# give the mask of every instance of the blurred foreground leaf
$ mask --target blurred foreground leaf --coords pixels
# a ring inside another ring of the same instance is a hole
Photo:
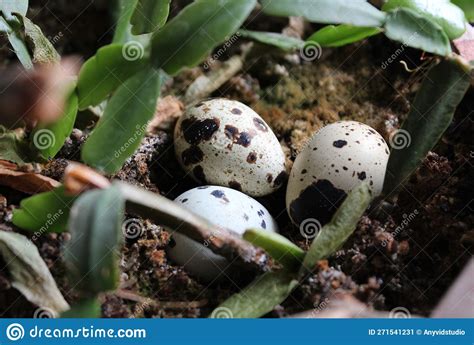
[[[276,233],[258,229],[249,229],[244,233],[243,238],[253,244],[264,249],[274,259],[286,267],[290,269],[298,268],[303,261],[305,254],[305,252],[285,237]]]
[[[74,91],[69,97],[66,103],[63,116],[54,123],[46,125],[40,125],[35,128],[32,134],[33,141],[32,143],[36,149],[38,149],[44,159],[54,158],[57,153],[59,152],[67,138],[69,137],[73,129],[78,109],[78,97]],[[48,145],[42,145],[40,141],[42,135],[48,138]]]
[[[390,39],[401,42],[407,46],[423,50],[427,52],[444,56],[448,55],[452,52],[450,43],[447,35],[439,25],[423,16],[409,9],[397,9],[388,13],[385,25],[385,35]]]
[[[452,2],[463,10],[467,19],[470,23],[474,21],[474,1],[470,0],[452,0]]]
[[[22,200],[20,204],[20,208],[13,211],[13,217],[12,221],[14,225],[26,230],[33,231],[40,236],[45,233],[50,232],[62,232],[66,230],[67,223],[69,212],[75,197],[66,195],[62,186],[51,191],[38,194]]]
[[[381,26],[384,21],[384,13],[380,11],[365,0],[353,0],[349,1],[345,0],[261,0],[262,7],[262,11],[269,15],[289,17],[290,16],[300,16],[306,18],[309,22],[335,24],[348,24],[358,26]]]
[[[90,298],[81,300],[71,307],[71,309],[61,314],[61,318],[99,318],[101,315],[101,304],[97,298]]]
[[[433,68],[427,74],[417,94],[407,118],[400,129],[393,134],[390,141],[392,148],[388,164],[384,185],[384,193],[387,194],[398,188],[416,169],[428,153],[438,142],[452,121],[456,109],[466,93],[470,83],[470,71],[471,67],[458,58],[444,60]]]
[[[200,63],[211,51],[215,47],[226,40],[239,29],[256,4],[256,0],[196,0],[185,8],[154,35],[152,42],[152,60],[155,65],[165,70],[168,74],[175,75],[184,67],[192,67]]]
[[[314,269],[318,261],[327,257],[339,249],[356,228],[357,224],[372,200],[372,196],[369,188],[366,183],[362,183],[350,192],[329,223],[323,226],[319,233],[313,241],[304,259],[301,273],[305,273],[306,270],[310,271]]]
[[[129,78],[136,73],[144,66],[143,51],[144,47],[139,43],[130,42],[123,45],[119,44],[111,44],[99,49],[96,54],[85,62],[81,69],[78,77],[77,90],[79,101],[79,109],[82,110],[88,107],[97,105],[107,98],[107,96],[114,91]]]
[[[148,121],[152,118],[155,112],[157,100],[159,96],[161,83],[161,73],[150,66],[130,78],[117,90],[108,103],[104,113],[84,145],[82,149],[82,158],[85,163],[97,169],[110,174],[119,170],[127,159],[132,155],[139,146],[145,134]]]
[[[464,32],[466,28],[465,26],[466,22],[463,11],[456,5],[452,4],[450,0],[389,0],[381,7],[385,11],[391,11],[400,8],[407,8],[432,21],[439,25],[450,39],[454,39],[460,37]],[[473,0],[467,0],[471,2]]]
[[[118,265],[119,245],[122,239],[121,227],[124,215],[124,201],[118,187],[112,187],[102,190],[92,190],[81,195],[74,204],[71,210],[68,226],[71,234],[71,239],[66,245],[64,253],[70,282],[83,298],[93,297],[102,292],[115,289],[118,282],[119,269]]]
[[[273,310],[276,306],[284,301],[289,295],[293,289],[297,286],[298,282],[295,278],[294,274],[285,270],[281,270],[276,272],[268,272],[258,277],[248,286],[240,292],[233,295],[217,307],[210,316],[212,318],[219,318],[223,317],[232,318],[257,318],[262,316]]]
[[[132,34],[137,35],[151,33],[161,28],[166,22],[169,12],[171,0],[138,0],[135,9],[131,18],[132,30]]]
[[[282,34],[271,32],[264,32],[245,30],[239,30],[238,33],[244,37],[249,38],[264,44],[275,46],[283,50],[288,51],[299,49],[303,47],[305,43],[303,40],[297,38],[286,36]]]
[[[36,246],[24,236],[13,232],[0,231],[0,253],[10,275],[12,286],[18,290],[31,302],[41,307],[47,308],[57,314],[70,308],[64,299],[55,282],[48,268],[40,255]]]
[[[359,41],[379,33],[382,31],[380,28],[374,27],[359,27],[348,25],[337,25],[339,26],[332,25],[328,25],[317,31],[307,39],[307,41],[319,43],[318,44],[323,47],[338,47],[342,46]]]

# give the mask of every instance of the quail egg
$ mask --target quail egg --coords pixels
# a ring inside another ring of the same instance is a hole
[[[178,121],[175,130],[175,151],[178,159],[185,171],[191,173],[195,180],[203,184],[212,184],[227,186],[253,196],[263,196],[271,193],[280,187],[287,179],[287,174],[285,166],[285,156],[278,140],[268,125],[259,115],[246,105],[236,101],[225,99],[211,99],[190,105]]]
[[[367,182],[374,196],[379,195],[382,190],[389,154],[389,149],[383,137],[371,127],[355,121],[341,121],[326,126],[319,130],[312,138],[295,160],[289,179],[286,194],[286,206],[290,217],[295,224],[300,225],[305,221],[310,220],[323,225],[331,220],[332,216],[351,190],[363,181]]]
[[[248,228],[260,228],[267,231],[278,232],[278,226],[268,211],[260,203],[248,196],[236,190],[220,186],[202,186],[190,190],[180,195],[175,201],[187,209],[199,215],[213,224],[231,230],[241,236]],[[168,250],[168,254],[171,260],[183,266],[189,272],[206,281],[211,281],[220,277],[230,265],[227,259],[214,253],[202,243],[197,242],[182,234],[174,232]]]

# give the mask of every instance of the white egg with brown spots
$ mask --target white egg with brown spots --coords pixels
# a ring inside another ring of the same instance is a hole
[[[269,194],[278,189],[287,179],[285,164],[285,156],[278,140],[272,130],[258,114],[246,105],[236,101],[225,99],[210,99],[189,106],[182,117],[178,120],[175,130],[175,150],[177,158],[184,169],[193,176],[195,180],[203,184],[215,184],[223,186],[227,186],[253,196],[261,196]]]
[[[389,155],[389,149],[383,137],[371,127],[355,121],[341,121],[326,126],[319,130],[311,139],[307,145],[297,157],[292,168],[287,186],[286,201],[287,210],[291,219],[298,226],[306,220],[319,222],[322,226],[330,221],[335,212],[352,189],[364,181],[368,183],[373,196],[379,195],[382,191]]]
[[[220,186],[202,186],[190,190],[180,195],[175,201],[182,206],[207,220],[214,225],[226,228],[241,236],[248,228],[258,228],[273,232],[278,232],[278,226],[266,208],[250,197],[236,190]],[[171,260],[184,267],[186,271],[206,281],[211,281],[225,276],[225,271],[231,266],[227,259],[214,253],[202,243],[197,242],[177,232],[172,232],[172,239],[168,248],[168,254]]]

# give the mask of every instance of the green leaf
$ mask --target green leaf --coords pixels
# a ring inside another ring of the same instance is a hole
[[[300,16],[306,18],[309,22],[335,24],[346,24],[369,27],[374,26],[381,26],[384,21],[384,13],[380,11],[365,0],[353,0],[349,1],[345,0],[261,0],[262,8],[263,12],[270,15],[287,17],[292,16]]]
[[[47,266],[41,257],[36,246],[24,236],[13,232],[0,231],[0,256],[2,257],[11,278],[12,286],[18,290],[31,302],[41,307],[50,309],[52,312],[57,313],[67,310],[69,307],[58,288]]]
[[[63,116],[57,121],[55,123],[46,125],[40,125],[36,127],[32,134],[33,142],[34,147],[39,150],[41,156],[45,159],[53,158],[61,149],[65,141],[70,135],[73,129],[78,109],[78,97],[74,91],[69,97],[66,103]],[[43,135],[45,139],[49,139],[46,144],[41,142],[41,138]]]
[[[248,286],[239,293],[233,295],[216,308],[211,314],[210,318],[257,318],[262,316],[273,310],[279,304],[283,302],[297,285],[298,283],[293,274],[283,270],[275,272],[268,272],[258,277]]]
[[[375,27],[357,27],[349,25],[340,25],[336,26],[332,25],[328,25],[319,30],[312,35],[307,39],[307,42],[314,42],[318,43],[321,47],[338,47],[353,43],[364,39],[377,34],[383,31],[379,28]]]
[[[19,164],[23,164],[30,161],[28,145],[23,138],[19,138],[15,131],[11,131],[0,125],[0,159],[10,161]]]
[[[51,191],[38,194],[22,200],[20,204],[20,209],[13,210],[13,217],[12,221],[14,225],[26,230],[35,231],[34,236],[40,236],[45,233],[52,232],[62,232],[66,230],[70,207],[75,199],[73,196],[66,195],[63,185]]]
[[[462,100],[470,84],[469,72],[471,67],[458,59],[447,59],[433,67],[427,74],[417,94],[410,111],[400,130],[396,131],[390,139],[392,149],[389,160],[384,185],[384,193],[387,194],[398,188],[416,169],[428,153],[437,143],[452,121],[456,108]]]
[[[95,128],[82,148],[82,158],[85,163],[107,173],[111,174],[119,170],[123,164],[135,151],[139,146],[146,131],[148,121],[153,117],[160,91],[161,79],[160,72],[150,67],[130,78],[118,89],[108,103],[104,113],[98,122]]]
[[[130,20],[136,6],[138,0],[115,0],[116,4],[113,12],[116,25],[113,38],[112,43],[124,44],[129,41],[134,40],[134,38],[131,32],[131,27]]]
[[[25,69],[33,69],[33,63],[30,54],[21,34],[19,31],[19,28],[13,28],[4,18],[0,16],[0,31],[6,32],[8,39],[14,50],[20,62]]]
[[[138,2],[131,18],[132,32],[135,35],[150,33],[156,31],[165,24],[169,14],[170,4],[171,0],[138,0]]]
[[[474,1],[470,0],[452,0],[452,3],[456,5],[462,9],[463,10],[468,21],[473,22],[474,20]]]
[[[438,24],[444,31],[447,35],[449,39],[454,39],[460,37],[466,29],[466,21],[465,16],[462,10],[448,0],[388,0],[382,8],[385,11],[391,11],[400,8],[407,8]]]
[[[71,239],[65,246],[65,259],[71,284],[81,297],[88,298],[93,297],[102,292],[115,289],[118,282],[119,267],[118,258],[122,235],[121,229],[124,213],[124,201],[118,188],[111,185],[108,189],[100,190],[92,190],[81,195],[74,204],[71,210],[69,222],[69,228],[71,235]]]
[[[28,8],[28,0],[1,0],[0,3],[0,10],[2,13],[4,18],[8,21],[17,21],[17,17],[13,14],[18,14],[22,16],[26,15]]]
[[[32,52],[33,56],[33,62],[36,63],[43,64],[54,63],[59,62],[61,58],[51,43],[44,35],[41,29],[30,20],[26,17],[22,17],[21,20],[23,22],[26,42],[27,42]]]
[[[113,44],[100,48],[95,55],[85,62],[80,71],[77,86],[77,91],[79,99],[79,109],[83,110],[90,106],[98,105],[128,79],[142,68],[146,64],[143,57],[144,51],[144,47],[138,42],[133,41],[123,45],[117,44]]]
[[[293,269],[299,267],[303,261],[305,254],[305,252],[285,237],[282,236],[277,233],[267,231],[259,229],[249,229],[244,233],[243,238],[253,244],[264,249],[268,253],[277,261],[289,269]]]
[[[268,32],[263,32],[244,30],[239,30],[237,34],[244,37],[249,38],[264,44],[275,46],[283,50],[288,51],[299,49],[304,46],[305,42],[300,39],[283,35],[278,33]]]
[[[314,268],[318,261],[327,257],[339,249],[356,228],[357,224],[372,200],[372,196],[369,188],[366,183],[362,183],[350,192],[329,223],[323,226],[316,238],[313,241],[304,259],[301,273],[305,273],[306,269],[310,271]]]
[[[85,299],[80,301],[76,304],[71,307],[71,309],[61,314],[61,318],[99,318],[101,314],[101,305],[97,298],[91,298]]]
[[[226,40],[239,29],[256,4],[256,0],[196,0],[185,8],[154,35],[152,42],[152,60],[155,65],[165,70],[168,74],[175,75],[184,67],[192,67],[200,63],[211,51],[215,47]]]
[[[427,52],[445,56],[452,52],[450,43],[448,37],[440,26],[431,20],[408,9],[397,9],[388,13],[385,25],[385,35],[389,38],[401,42],[406,45],[415,48],[421,49]]]

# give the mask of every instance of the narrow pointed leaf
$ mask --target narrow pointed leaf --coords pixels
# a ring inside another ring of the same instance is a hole
[[[303,40],[296,38],[283,35],[278,33],[268,32],[262,32],[246,30],[239,30],[238,34],[244,37],[249,38],[258,42],[269,45],[275,46],[283,50],[288,51],[299,49],[304,46],[305,42]]]
[[[407,46],[423,50],[427,52],[444,56],[448,55],[452,52],[450,43],[448,37],[440,26],[426,17],[408,9],[397,9],[388,13],[385,25],[385,35],[390,39],[401,42]]]
[[[48,232],[61,232],[66,231],[69,212],[75,197],[66,195],[62,186],[51,191],[38,194],[22,200],[20,204],[20,208],[13,211],[13,217],[12,222],[20,228],[34,232],[36,237]]]
[[[345,0],[261,0],[262,7],[262,11],[269,15],[289,17],[290,16],[298,16],[306,18],[309,22],[333,24],[348,24],[358,26],[381,26],[384,21],[384,13],[380,11],[365,0],[353,0],[349,1]]]
[[[385,11],[391,11],[400,8],[407,8],[438,24],[451,40],[460,37],[464,32],[466,28],[466,20],[463,11],[449,0],[389,0],[383,5],[382,9]],[[473,0],[467,0],[471,2]]]
[[[95,128],[82,148],[82,158],[85,163],[104,172],[111,174],[119,170],[127,159],[132,155],[139,146],[146,131],[148,121],[153,117],[160,91],[161,79],[160,72],[149,67],[129,78],[115,93],[108,103],[104,113],[98,122]]]
[[[169,14],[170,4],[171,0],[138,0],[138,2],[131,18],[132,30],[132,34],[137,35],[151,33],[158,30],[165,24]]]
[[[192,67],[198,64],[219,44],[223,42],[236,32],[256,5],[256,0],[196,0],[185,8],[154,35],[152,42],[152,60],[155,65],[165,70],[168,74],[175,75],[184,67]]]
[[[77,91],[79,99],[79,109],[82,110],[90,106],[94,106],[99,104],[128,79],[142,68],[145,63],[143,56],[144,52],[144,47],[138,42],[135,44],[124,45],[118,44],[113,44],[100,48],[95,55],[85,62],[80,71],[77,86]]]
[[[372,196],[369,188],[366,183],[362,183],[350,192],[329,223],[323,226],[316,238],[314,240],[304,259],[301,272],[310,271],[314,268],[317,262],[327,257],[339,249],[356,228],[357,224],[372,200]]]
[[[116,6],[113,7],[112,14],[116,24],[112,41],[112,43],[123,44],[129,41],[135,39],[131,32],[132,25],[131,27],[130,21],[138,0],[115,0]]]
[[[23,235],[12,232],[0,231],[0,255],[5,263],[11,279],[12,286],[18,290],[31,302],[39,306],[50,309],[55,313],[62,312],[70,308],[58,288],[47,266],[41,257],[36,246]]]
[[[470,84],[470,79],[469,75],[471,67],[457,58],[445,60],[433,67],[425,77],[413,103],[410,111],[400,130],[392,137],[392,149],[389,160],[384,185],[384,193],[388,194],[399,187],[416,169],[428,153],[437,143],[452,121],[455,110],[465,95]]]
[[[268,272],[258,277],[248,286],[240,292],[233,295],[216,308],[213,312],[210,317],[219,317],[219,314],[226,315],[231,318],[257,318],[262,316],[273,310],[276,306],[283,302],[297,285],[298,283],[293,274],[283,270],[275,272]]]
[[[19,60],[25,69],[33,69],[33,63],[29,52],[25,42],[24,41],[18,28],[13,28],[4,18],[0,16],[0,32],[2,31],[6,33],[9,41]]]
[[[305,252],[285,237],[273,232],[271,232],[259,229],[249,229],[244,233],[243,238],[253,244],[264,249],[268,253],[277,261],[286,267],[290,269],[298,268],[304,260]]]
[[[93,297],[104,291],[115,289],[118,282],[118,251],[122,236],[121,227],[124,214],[124,201],[118,188],[113,186],[104,190],[92,190],[81,195],[74,204],[71,212],[68,226],[71,234],[71,239],[65,246],[65,259],[71,284],[82,297]]]
[[[324,47],[338,47],[353,43],[364,39],[377,34],[383,31],[379,28],[375,27],[359,27],[348,25],[340,25],[336,26],[332,25],[328,25],[321,29],[316,32],[306,40],[310,42],[315,42]]]
[[[67,138],[69,137],[73,129],[78,109],[78,97],[74,91],[69,97],[66,103],[63,116],[58,120],[55,123],[43,126],[41,125],[36,127],[32,134],[33,142],[34,146],[38,149],[41,155],[45,159],[49,159],[54,157],[59,152]],[[37,142],[41,135],[47,135],[50,139],[48,145],[35,144],[35,137]]]

